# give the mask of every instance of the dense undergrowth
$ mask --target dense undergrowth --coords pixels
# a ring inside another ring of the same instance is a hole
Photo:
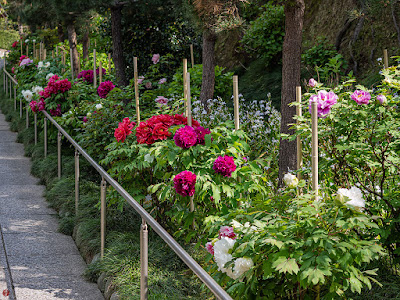
[[[58,211],[59,217],[59,231],[65,234],[73,236],[83,257],[90,263],[95,255],[100,252],[100,211],[98,205],[100,194],[99,186],[101,178],[93,168],[82,157],[80,161],[80,194],[78,215],[75,217],[74,170],[74,151],[66,141],[62,143],[62,179],[57,179],[57,150],[55,145],[48,145],[48,156],[44,158],[43,143],[43,133],[39,132],[38,144],[34,146],[34,137],[33,124],[26,130],[25,116],[20,120],[18,111],[14,112],[13,103],[1,94],[0,108],[10,123],[11,130],[19,132],[17,141],[25,145],[25,155],[32,157],[32,174],[40,179],[40,183],[46,186],[45,196],[50,206]],[[140,299],[140,252],[139,231],[141,220],[131,207],[125,205],[122,211],[108,206],[107,213],[107,230],[105,255],[103,260],[94,259],[93,263],[89,264],[86,274],[87,278],[95,282],[102,272],[113,278],[112,283],[121,299]],[[164,242],[149,228],[149,299],[206,299],[211,296],[201,286],[200,282]],[[185,245],[188,251],[195,255],[191,245]],[[49,135],[51,130],[55,131],[54,127],[49,126]]]

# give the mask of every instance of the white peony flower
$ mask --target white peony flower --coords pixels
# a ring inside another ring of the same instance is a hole
[[[295,175],[288,173],[284,175],[283,180],[285,183],[289,188],[293,188],[297,187],[298,183],[299,183],[298,179]]]
[[[39,95],[39,92],[43,91],[43,88],[39,86],[35,86],[32,88],[32,92],[38,95]]]
[[[229,237],[222,237],[221,239],[214,243],[214,257],[217,264],[219,270],[226,273],[227,269],[224,267],[227,262],[231,261],[233,257],[232,256],[229,252],[233,247],[236,241],[236,240],[228,238]]]
[[[32,91],[28,90],[24,90],[23,89],[22,94],[26,101],[30,102],[32,99],[33,95]]]
[[[254,264],[251,258],[237,258],[235,261],[235,263],[233,269],[233,273],[230,269],[227,273],[228,276],[235,280],[239,278],[246,272],[251,269],[254,265]]]
[[[25,43],[28,43],[29,41],[29,39],[27,39],[26,38]]]
[[[36,40],[35,39],[32,40],[35,44]]]
[[[353,207],[358,210],[365,208],[365,201],[362,194],[361,190],[357,187],[354,186],[349,189],[342,188],[338,189],[337,196],[338,194],[338,198],[342,199],[347,197],[350,201],[347,201],[345,204]]]
[[[43,68],[44,66],[43,61],[41,61],[39,62],[37,67],[39,68]]]
[[[97,110],[101,110],[99,109],[103,108],[102,104],[98,104],[95,106]]]
[[[46,80],[48,81],[51,77],[55,75],[56,74],[50,73],[46,76]]]
[[[50,62],[46,62],[44,66],[47,68],[51,67],[50,66]]]

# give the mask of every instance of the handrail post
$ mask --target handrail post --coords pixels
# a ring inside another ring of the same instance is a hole
[[[10,77],[9,95],[9,98],[12,99],[12,83],[13,83]]]
[[[35,145],[37,145],[37,113],[34,113],[34,137]]]
[[[30,127],[29,126],[29,105],[27,105],[26,108],[26,128]]]
[[[16,90],[16,86],[14,83],[14,111],[18,110],[17,109],[17,105]]]
[[[79,178],[80,174],[79,163],[79,151],[77,150],[75,150],[75,214],[77,217],[78,213],[79,195]]]
[[[148,298],[148,228],[145,220],[143,218],[142,221],[140,232],[140,256],[141,266],[140,289],[140,300],[147,300]]]
[[[101,185],[101,232],[101,252],[100,254],[102,259],[104,256],[105,241],[106,221],[106,187],[107,183],[103,176],[102,178]]]
[[[61,144],[62,134],[59,130],[58,133],[57,140],[58,162],[58,177],[60,180],[61,176]]]
[[[8,78],[6,75],[6,89],[5,87],[6,98],[8,95]]]
[[[22,99],[20,99],[20,119],[22,119],[23,111]]]
[[[44,120],[44,156],[46,159],[47,155],[47,118],[45,115]]]
[[[6,89],[5,84],[6,79],[5,68],[4,70],[5,66],[3,69],[3,91],[5,91],[5,87]]]

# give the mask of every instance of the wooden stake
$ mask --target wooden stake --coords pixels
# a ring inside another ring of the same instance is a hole
[[[136,110],[137,124],[141,123],[140,122],[140,114],[139,101],[139,97],[138,78],[138,72],[137,57],[134,57],[134,86],[135,92]]]
[[[194,196],[191,196],[190,199],[190,212],[194,212],[195,209],[194,204]],[[195,219],[193,216],[193,220],[192,224],[193,230],[195,227]]]
[[[192,69],[194,66],[194,57],[193,44],[191,44],[190,47],[191,61]]]
[[[33,42],[33,59],[35,59],[35,53],[36,55],[35,50],[36,52],[35,42]]]
[[[238,86],[238,77],[239,76],[235,75],[233,77],[233,87],[234,105],[234,114],[235,130],[239,130],[240,125],[239,114],[239,105]]]
[[[110,75],[111,71],[111,53],[108,53],[108,72]]]
[[[100,60],[99,63],[99,86],[102,82],[102,64]]]
[[[70,48],[70,56],[71,72],[71,76],[73,82],[74,79],[74,70],[73,55],[73,50],[74,49]]]
[[[26,44],[26,56],[29,56],[29,52],[28,54],[29,50],[28,52],[29,48],[28,44]]]
[[[296,139],[297,143],[297,170],[301,170],[301,169],[303,165],[302,148],[301,137],[299,136],[298,135]],[[296,111],[297,117],[301,117],[302,115],[301,101],[302,97],[301,92],[301,88],[302,87],[298,86],[296,88],[296,101],[298,104],[297,108],[296,106]],[[299,180],[303,178],[300,177],[302,177],[300,173],[298,173],[298,176],[297,176]],[[300,121],[298,120],[296,122],[298,126],[300,123]]]
[[[386,49],[385,48],[383,52],[384,58],[384,67],[385,69],[389,67],[388,56],[388,50]]]
[[[187,59],[183,59],[183,86],[184,96],[184,116],[186,116],[188,115],[187,106],[187,73],[188,69],[187,64]]]
[[[47,56],[47,51],[45,47],[43,50],[43,59],[46,60]]]
[[[78,67],[77,74],[79,74],[81,70],[81,61],[79,53],[78,54]]]
[[[62,73],[66,72],[65,71],[65,66],[66,60],[65,53],[63,50],[62,63],[63,64]]]
[[[97,82],[96,65],[96,49],[94,49],[93,52],[93,73],[94,71],[93,76],[93,85],[96,90],[97,86]]]
[[[21,57],[23,54],[23,41],[21,38],[20,43],[21,53]]]
[[[58,44],[56,47],[56,55],[58,58],[59,55]]]
[[[318,125],[317,106],[317,102],[312,102],[312,188],[315,195],[315,200],[318,200]]]
[[[191,98],[190,81],[190,74],[188,71],[187,76],[187,117],[188,125],[191,126],[192,126],[192,120],[191,103]]]

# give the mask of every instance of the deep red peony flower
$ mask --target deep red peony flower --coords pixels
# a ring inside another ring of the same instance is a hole
[[[82,78],[82,80],[86,82],[91,84],[92,82],[93,84],[93,79],[94,75],[93,74],[93,70],[82,70],[77,76],[77,78]]]
[[[119,141],[124,142],[127,136],[129,136],[132,132],[133,127],[137,124],[135,122],[131,122],[129,118],[128,119],[127,117],[123,119],[123,122],[120,122],[118,126],[119,127],[115,129],[115,131],[114,135],[118,142]]]
[[[110,81],[105,81],[100,84],[97,90],[98,94],[100,97],[101,98],[106,98],[109,92],[115,88],[115,85]]]
[[[231,174],[236,170],[236,166],[234,161],[232,157],[226,155],[224,156],[219,156],[215,161],[213,165],[213,169],[215,172],[220,174],[226,177],[231,177]]]
[[[179,195],[186,196],[193,196],[195,192],[196,175],[193,173],[189,171],[184,171],[175,176],[174,181],[174,187],[176,191]]]
[[[14,41],[16,42],[13,42],[12,46],[13,48],[17,47],[18,43],[18,41]]]
[[[169,127],[162,123],[158,123],[156,124],[155,124],[153,129],[152,134],[154,140],[164,140],[171,136],[171,133],[168,131]]]
[[[197,135],[197,144],[205,145],[205,136],[206,134],[210,134],[212,132],[207,128],[205,128],[201,126],[198,126],[194,128],[194,129]]]

